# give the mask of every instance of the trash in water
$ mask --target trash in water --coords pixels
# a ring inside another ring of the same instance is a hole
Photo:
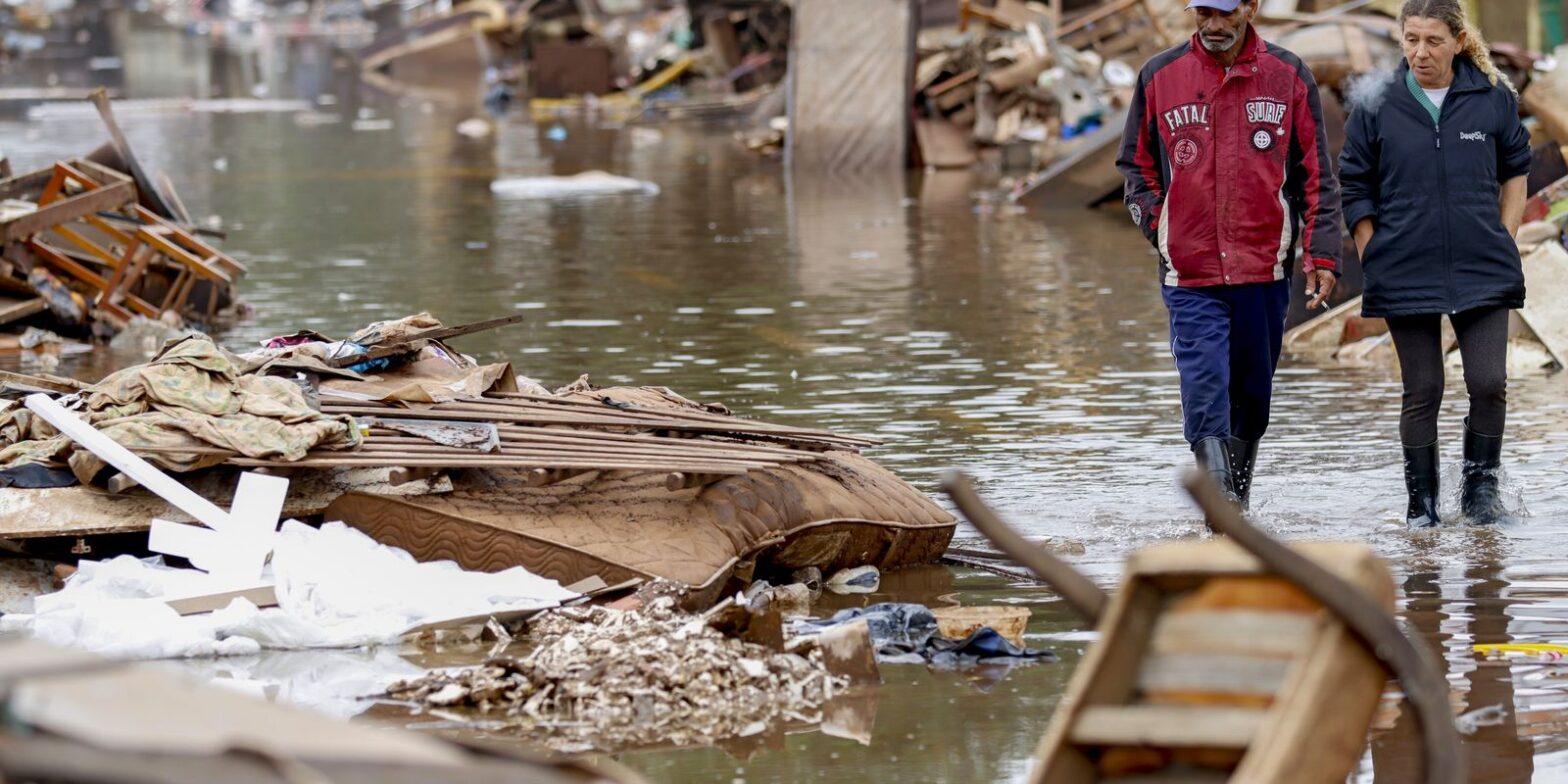
[[[1024,632],[1031,614],[1027,607],[964,607],[934,608],[932,613],[938,624],[939,634],[950,639],[965,639],[981,629],[989,627],[1017,646],[1024,647]]]
[[[495,658],[480,667],[432,675],[392,685],[386,696],[427,706],[475,710],[480,718],[504,716],[554,750],[569,753],[671,744],[678,746],[705,744],[756,732],[775,722],[819,723],[823,705],[847,687],[847,681],[829,675],[816,651],[805,656],[776,652],[721,635],[702,618],[679,611],[676,598],[663,595],[634,612],[598,608],[557,610],[533,619],[527,640],[536,646],[519,658]]]
[[[827,590],[837,594],[858,594],[875,592],[879,588],[880,578],[880,571],[874,566],[867,565],[838,571],[827,582]]]
[[[1474,652],[1485,657],[1496,659],[1519,658],[1531,658],[1546,662],[1557,662],[1568,658],[1568,645],[1549,643],[1513,643],[1511,644],[1483,644],[1474,646]]]
[[[1455,728],[1462,734],[1468,736],[1474,734],[1482,728],[1502,725],[1510,714],[1503,704],[1497,704],[1468,712],[1455,718]]]
[[[459,134],[466,137],[478,139],[490,136],[494,129],[492,123],[482,118],[470,118],[459,123],[456,129]]]
[[[278,608],[261,609],[243,597],[210,614],[182,616],[168,604],[169,600],[212,592],[211,576],[195,570],[167,568],[159,557],[142,560],[126,555],[102,562],[85,561],[63,590],[35,598],[33,615],[7,615],[0,619],[0,631],[27,631],[40,640],[118,658],[139,659],[252,654],[261,649],[343,648],[393,643],[414,628],[450,619],[551,608],[577,595],[518,566],[498,573],[465,572],[452,562],[418,563],[402,550],[383,545],[342,523],[329,523],[318,529],[290,520],[278,534],[263,583],[275,586]]]
[[[571,176],[559,176],[499,179],[491,183],[491,193],[501,197],[542,199],[555,198],[618,195],[659,195],[660,187],[653,183],[614,175],[601,171],[589,171]]]
[[[795,621],[790,630],[797,635],[810,635],[863,619],[867,622],[879,661],[886,663],[926,663],[943,668],[966,667],[990,660],[1017,659],[1056,660],[1051,651],[1025,648],[1010,641],[989,627],[980,627],[961,638],[945,638],[934,613],[924,605],[904,603],[880,603],[868,607],[843,609],[827,620]]]
[[[747,592],[747,606],[754,611],[776,610],[786,619],[803,618],[810,615],[812,599],[810,589],[804,584],[799,583],[783,586],[770,586],[764,581],[757,581],[752,586],[763,586],[760,590]]]

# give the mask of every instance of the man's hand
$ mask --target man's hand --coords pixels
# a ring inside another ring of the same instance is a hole
[[[1306,294],[1309,299],[1307,307],[1311,310],[1326,306],[1326,302],[1337,286],[1337,278],[1332,271],[1319,269],[1309,272],[1307,276]]]

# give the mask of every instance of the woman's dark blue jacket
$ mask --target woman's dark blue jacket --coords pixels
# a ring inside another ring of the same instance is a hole
[[[1517,100],[1506,84],[1493,85],[1467,57],[1455,59],[1455,77],[1436,123],[1428,107],[1408,88],[1408,63],[1373,89],[1356,89],[1352,93],[1373,93],[1352,110],[1340,163],[1345,221],[1352,230],[1362,218],[1375,220],[1375,232],[1362,261],[1365,277],[1363,314],[1373,317],[1462,312],[1483,307],[1522,308],[1526,286],[1519,253],[1500,216],[1500,184],[1528,173],[1531,160],[1529,137],[1519,120]]]

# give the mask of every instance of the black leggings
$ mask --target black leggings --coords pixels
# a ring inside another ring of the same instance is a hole
[[[1445,386],[1445,357],[1442,344],[1441,315],[1432,314],[1388,318],[1401,366],[1404,389],[1400,433],[1404,445],[1414,447],[1424,446],[1437,441],[1437,423]],[[1449,316],[1459,342],[1470,405],[1469,423],[1472,430],[1480,435],[1497,436],[1503,433],[1506,419],[1507,351],[1510,310],[1497,307],[1472,310]]]

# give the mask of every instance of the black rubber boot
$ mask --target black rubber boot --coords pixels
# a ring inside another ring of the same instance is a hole
[[[1461,504],[1462,513],[1474,524],[1487,526],[1511,524],[1515,522],[1502,501],[1500,489],[1499,471],[1501,464],[1502,436],[1485,436],[1471,430],[1467,420],[1465,424],[1463,477]]]
[[[1229,442],[1234,488],[1241,507],[1245,510],[1250,509],[1250,497],[1259,442],[1232,437]]]
[[[1407,515],[1407,523],[1410,528],[1432,528],[1443,524],[1437,511],[1440,486],[1438,442],[1420,447],[1404,447],[1404,472],[1409,500]]]
[[[1210,437],[1201,440],[1193,446],[1193,450],[1199,468],[1207,473],[1215,483],[1230,500],[1239,504],[1235,484],[1228,438]]]

